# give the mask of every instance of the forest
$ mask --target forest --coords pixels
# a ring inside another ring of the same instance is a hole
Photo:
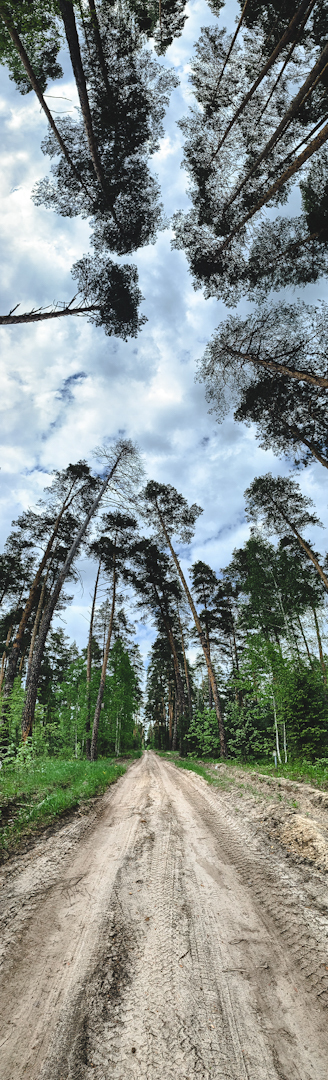
[[[72,265],[72,296],[22,311],[18,292],[0,323],[14,337],[22,325],[72,322],[83,328],[86,320],[101,334],[126,342],[142,338],[146,320],[136,258],[170,226],[173,252],[184,253],[193,290],[225,312],[197,361],[196,378],[216,426],[231,418],[235,429],[250,428],[258,447],[281,465],[252,478],[243,495],[243,520],[248,523],[247,540],[232,550],[227,566],[212,565],[191,555],[201,514],[206,510],[172,483],[150,478],[147,457],[127,428],[48,474],[43,493],[13,520],[0,557],[1,720],[0,729],[1,777],[9,786],[15,773],[67,762],[90,769],[140,756],[145,746],[189,758],[257,762],[271,768],[327,769],[328,761],[327,609],[328,555],[317,551],[312,532],[322,526],[314,500],[302,490],[303,477],[327,468],[328,305],[320,296],[328,270],[328,10],[324,0],[241,1],[232,33],[221,25],[227,16],[223,0],[209,0],[208,16],[189,62],[189,107],[178,124],[188,185],[188,209],[177,209],[168,223],[153,162],[165,135],[165,113],[180,80],[167,55],[183,34],[189,10],[182,0],[38,0],[0,1],[0,59],[19,95],[36,97],[46,125],[42,147],[49,175],[35,181],[31,201],[62,219],[81,219],[90,226],[90,251]],[[77,646],[60,625],[79,587],[90,590],[84,646]],[[63,56],[79,101],[74,114],[57,116],[48,87],[63,79]],[[140,627],[149,626],[152,642],[145,664],[137,641]],[[214,511],[220,528],[220,500]]]

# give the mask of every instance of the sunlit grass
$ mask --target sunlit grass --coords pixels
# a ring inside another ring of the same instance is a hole
[[[41,825],[49,824],[67,811],[76,807],[85,801],[102,792],[126,771],[126,765],[116,762],[112,759],[100,759],[94,763],[78,760],[65,761],[47,757],[28,764],[2,769],[0,776],[0,809],[1,813],[0,832],[0,852],[8,850],[21,836],[33,832]]]
[[[295,760],[275,767],[273,762],[261,761],[245,761],[229,758],[225,760],[218,758],[204,759],[202,762],[200,758],[180,758],[178,752],[166,751],[156,751],[159,755],[171,760],[178,766],[202,775],[210,782],[220,782],[221,787],[223,783],[223,777],[219,769],[217,776],[213,775],[213,770],[209,771],[209,766],[216,764],[224,764],[230,769],[239,769],[248,772],[256,772],[274,777],[284,777],[291,780],[310,784],[324,790],[328,790],[328,759],[324,758],[312,763],[307,760]],[[225,781],[230,778],[225,772]]]

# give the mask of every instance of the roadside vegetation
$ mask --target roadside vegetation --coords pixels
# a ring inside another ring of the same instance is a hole
[[[156,753],[170,761],[179,768],[184,768],[204,777],[209,782],[225,787],[234,782],[233,771],[238,769],[243,771],[247,780],[247,773],[254,775],[258,773],[276,778],[282,778],[301,783],[305,783],[323,790],[328,790],[328,759],[319,760],[313,763],[305,760],[296,760],[275,767],[271,762],[255,761],[242,761],[238,759],[227,758],[224,763],[225,771],[221,773],[220,768],[216,773],[215,766],[222,765],[222,759],[214,758],[197,758],[193,755],[187,758],[181,758],[178,752],[156,750]]]
[[[93,797],[102,793],[126,771],[126,764],[104,758],[93,764],[86,761],[65,761],[52,758],[33,758],[33,753],[24,751],[18,754],[12,764],[6,763],[1,775],[0,808],[1,815],[0,832],[0,858],[5,856],[22,838],[27,838],[40,829],[49,825],[69,811],[85,805]]]

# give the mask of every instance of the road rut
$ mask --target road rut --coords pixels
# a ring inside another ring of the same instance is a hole
[[[14,860],[10,877],[8,864],[2,877],[3,909],[3,942],[0,996],[2,1031],[0,1042],[0,1080],[183,1080],[328,1080],[327,1000],[328,994],[327,925],[318,941],[305,908],[298,869],[271,855],[268,846],[245,822],[233,819],[224,793],[210,788],[203,779],[148,752],[106,793],[90,820],[80,819],[35,844],[33,851]]]

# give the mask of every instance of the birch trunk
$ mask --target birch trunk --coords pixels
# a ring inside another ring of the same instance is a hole
[[[279,762],[280,765],[281,763],[281,759],[279,741],[278,725],[277,720],[276,709],[276,705],[274,695],[272,691],[272,695],[274,714],[275,733],[276,741],[276,746],[277,758]]]

